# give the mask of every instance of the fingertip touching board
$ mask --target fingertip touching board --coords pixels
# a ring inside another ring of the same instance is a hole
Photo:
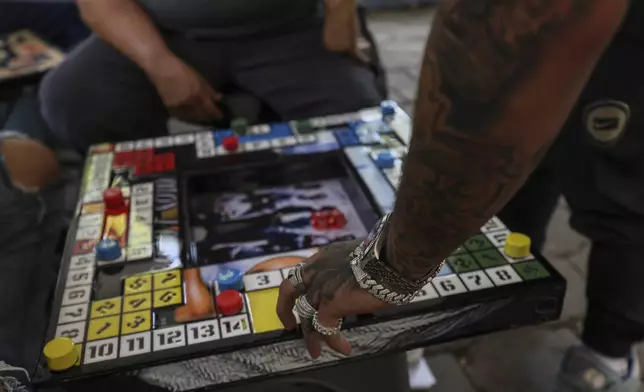
[[[302,121],[250,126],[237,120],[232,128],[94,146],[87,159],[76,218],[69,234],[41,362],[34,373],[36,384],[86,381],[94,376],[131,370],[153,371],[158,364],[185,361],[207,356],[245,355],[265,357],[282,371],[297,371],[340,359],[329,355],[314,364],[301,361],[304,349],[299,332],[286,332],[275,312],[279,288],[291,268],[329,243],[363,238],[381,215],[393,209],[410,133],[410,119],[394,102],[384,102],[380,108]],[[369,355],[384,351],[398,351],[464,336],[555,319],[560,311],[566,282],[540,255],[531,253],[521,241],[495,216],[449,257],[439,275],[421,291],[412,303],[376,314],[346,318],[345,332],[354,345],[354,356]],[[250,378],[270,375],[272,371],[240,363],[238,372],[213,369],[212,385],[238,381],[241,373]],[[505,242],[513,240],[511,253]]]

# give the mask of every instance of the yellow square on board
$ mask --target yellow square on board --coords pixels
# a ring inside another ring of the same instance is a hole
[[[118,315],[121,311],[121,297],[113,298],[102,300],[92,302],[91,308],[91,312],[90,316],[92,319],[97,318],[113,315]]]
[[[159,273],[153,274],[154,282],[154,290],[158,290],[168,288],[179,286],[181,283],[181,274],[180,270],[176,269],[174,270],[166,271]]]
[[[261,333],[285,329],[277,315],[276,310],[277,301],[279,292],[279,288],[273,288],[265,290],[260,290],[247,293],[248,300],[251,313],[254,333]]]
[[[153,307],[157,308],[180,304],[183,303],[182,291],[180,286],[168,289],[154,291],[153,296]]]
[[[119,333],[120,316],[112,316],[96,319],[90,321],[87,334],[88,334],[87,340],[90,341],[103,339],[117,336]]]
[[[74,365],[75,366],[79,366],[81,365],[82,357],[82,351],[83,353],[82,346],[84,345],[80,344],[75,344],[74,349],[76,351],[77,355],[77,360]]]
[[[151,275],[139,275],[126,278],[124,285],[124,294],[135,294],[152,291],[152,279]]]
[[[121,334],[123,335],[147,331],[151,329],[151,312],[148,310],[143,311],[125,314],[122,317]]]
[[[123,313],[125,313],[143,310],[150,309],[152,306],[152,296],[150,292],[140,294],[130,295],[125,296],[123,302]]]

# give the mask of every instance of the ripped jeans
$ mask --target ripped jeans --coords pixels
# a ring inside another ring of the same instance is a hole
[[[56,255],[56,250],[64,224],[64,188],[60,186],[52,186],[38,192],[28,193],[17,188],[13,185],[0,154],[0,383],[3,371],[1,362],[32,371],[42,347],[49,309],[49,302],[56,282],[60,256]],[[0,103],[0,129],[11,129],[23,132],[25,136],[42,141],[46,134],[34,96],[26,95],[9,105]]]

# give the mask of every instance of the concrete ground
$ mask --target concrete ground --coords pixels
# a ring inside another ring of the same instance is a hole
[[[554,377],[564,352],[570,345],[576,343],[585,309],[585,291],[586,263],[590,245],[587,240],[571,230],[568,224],[569,209],[562,199],[550,225],[547,244],[544,254],[569,282],[562,318],[554,323],[484,336],[439,347],[432,347],[426,350],[426,357],[438,381],[431,392],[545,392],[553,390]],[[393,12],[371,12],[369,18],[371,28],[379,45],[379,49],[388,74],[391,98],[396,100],[411,114],[413,109],[420,66],[426,40],[433,16],[433,8],[419,8]]]

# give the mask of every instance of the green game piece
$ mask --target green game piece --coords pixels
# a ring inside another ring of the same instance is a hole
[[[297,131],[300,135],[304,135],[309,134],[314,132],[314,129],[310,121],[306,120],[300,120],[302,121],[298,121],[295,123]]]
[[[470,238],[464,243],[464,247],[471,252],[474,252],[493,248],[493,246],[489,240],[483,235],[479,234],[474,236]]]
[[[244,118],[237,118],[232,121],[231,122],[231,128],[237,135],[241,136],[246,135],[248,128],[248,121]]]
[[[513,264],[513,266],[519,275],[525,280],[532,280],[537,279],[546,278],[550,276],[550,274],[540,262],[535,260],[524,262]]]
[[[467,254],[462,254],[460,255],[452,256],[447,258],[447,261],[451,267],[454,272],[458,273],[462,273],[471,271],[479,269],[479,267],[473,257]]]
[[[497,266],[504,265],[508,263],[501,253],[495,249],[490,249],[486,250],[472,253],[476,261],[484,268],[494,267]]]

